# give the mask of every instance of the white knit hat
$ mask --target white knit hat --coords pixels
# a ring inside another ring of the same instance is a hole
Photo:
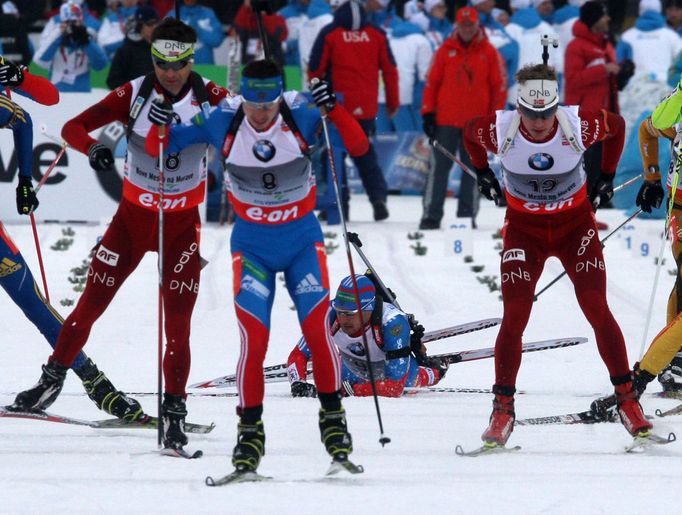
[[[640,0],[639,7],[639,13],[640,15],[646,11],[652,11],[656,12],[661,13],[662,9],[660,0]]]
[[[518,10],[522,9],[529,8],[531,4],[530,0],[511,0],[510,3],[510,7],[513,9]]]

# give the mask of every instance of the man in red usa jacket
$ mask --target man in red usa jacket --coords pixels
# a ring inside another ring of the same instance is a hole
[[[503,319],[495,347],[495,378],[493,408],[489,426],[482,436],[486,447],[504,446],[513,429],[515,383],[521,360],[521,338],[528,321],[533,303],[535,287],[547,258],[553,255],[560,260],[573,284],[579,305],[594,331],[599,352],[606,366],[617,397],[618,412],[625,428],[634,436],[647,437],[652,426],[643,414],[634,392],[623,335],[607,304],[605,264],[594,218],[593,206],[606,202],[613,196],[613,178],[623,146],[625,124],[622,117],[609,111],[592,112],[569,106],[558,106],[558,83],[554,69],[544,65],[528,65],[516,73],[519,85],[518,111],[502,111],[470,121],[465,128],[465,144],[477,173],[479,190],[488,199],[498,201],[502,190],[487,162],[487,150],[500,155],[508,207],[503,232],[504,243],[501,266],[501,287],[504,310]],[[582,161],[584,150],[598,141],[604,142],[601,177],[588,199]]]
[[[366,11],[357,0],[350,0],[336,9],[333,22],[322,29],[312,47],[309,64],[309,78],[327,79],[332,85],[335,92],[343,94],[343,105],[360,124],[367,136],[371,137],[375,131],[375,120],[378,110],[378,91],[380,70],[386,93],[386,103],[389,116],[393,117],[400,106],[397,67],[385,33],[370,23]],[[389,215],[386,203],[388,190],[382,170],[378,163],[374,148],[372,144],[364,155],[352,158],[357,167],[365,190],[373,207],[374,220],[385,220]]]

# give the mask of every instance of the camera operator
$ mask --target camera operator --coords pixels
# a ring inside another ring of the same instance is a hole
[[[90,77],[90,69],[100,70],[106,66],[108,60],[103,50],[96,42],[96,32],[87,28],[83,23],[83,12],[80,6],[72,2],[67,2],[60,7],[60,31],[54,31],[49,37],[42,41],[40,46],[34,57],[36,64],[49,69],[51,82],[62,92],[87,92],[91,90]]]

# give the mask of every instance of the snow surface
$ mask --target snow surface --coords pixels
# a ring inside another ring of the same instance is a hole
[[[161,457],[156,452],[156,432],[148,430],[104,430],[6,418],[0,420],[0,513],[264,513],[268,514],[431,513],[495,514],[624,513],[675,511],[682,442],[652,449],[637,456],[622,452],[630,438],[620,424],[518,427],[508,443],[523,446],[518,453],[470,458],[455,456],[454,447],[477,448],[491,409],[490,394],[423,393],[402,398],[379,400],[385,430],[392,442],[382,449],[373,400],[365,397],[344,400],[355,449],[352,457],[367,470],[362,476],[323,479],[329,460],[319,440],[316,399],[290,399],[286,384],[267,385],[264,418],[268,444],[260,471],[275,478],[273,482],[208,488],[203,483],[207,475],[219,477],[231,471],[230,458],[236,438],[236,398],[190,396],[188,421],[218,424],[210,435],[190,435],[189,450],[202,449],[205,457],[191,461]],[[419,197],[390,197],[391,219],[382,223],[371,222],[371,209],[364,195],[352,197],[350,229],[359,233],[365,253],[406,311],[415,313],[427,330],[502,315],[501,303],[476,276],[499,275],[499,257],[492,234],[501,226],[504,211],[483,200],[478,229],[473,231],[474,263],[465,263],[461,255],[448,254],[452,237],[449,230],[424,232],[427,256],[416,256],[406,235],[415,231],[421,212]],[[579,309],[570,283],[565,277],[539,298],[523,341],[573,336],[589,337],[586,345],[525,355],[518,380],[517,417],[543,416],[585,410],[595,396],[611,393],[607,372],[597,352],[593,334]],[[151,394],[138,397],[148,411],[155,414],[157,325],[156,254],[147,255],[94,328],[86,351],[121,390]],[[210,265],[205,268],[193,320],[191,384],[234,372],[240,344],[232,304],[229,241],[230,228],[208,225],[203,228],[201,250]],[[663,221],[638,220],[606,243],[610,304],[626,336],[631,363],[638,360]],[[0,295],[3,322],[0,403],[10,404],[16,392],[34,384],[50,351],[43,339],[6,295]],[[60,306],[61,298],[78,298],[67,278],[105,229],[101,226],[74,225],[75,243],[66,251],[50,251],[66,226],[42,224],[39,228],[52,301],[64,316],[73,308]],[[282,363],[300,335],[291,302],[281,284],[273,312],[271,342],[266,364]],[[50,411],[78,418],[106,418],[85,395],[75,375],[70,373],[63,392]],[[453,365],[441,386],[489,388],[493,381],[493,359]],[[667,247],[654,306],[649,339],[665,324],[665,305],[675,269]],[[493,346],[498,331],[494,328],[429,344],[433,353]],[[38,278],[38,268],[29,225],[7,227]],[[338,247],[329,257],[330,276],[335,284],[349,272],[339,225],[333,227]],[[646,395],[642,401],[646,412],[674,407],[675,402]],[[682,417],[654,421],[657,432],[682,431]],[[554,258],[547,263],[539,288],[563,270]],[[626,218],[621,211],[611,210],[598,213],[613,228]],[[639,257],[625,245],[627,235],[639,250],[643,241],[650,245],[649,257]],[[447,200],[445,221],[454,222],[455,201]],[[479,274],[470,271],[473,264],[486,267]],[[356,270],[365,268],[356,255]],[[655,382],[649,392],[660,390]],[[635,196],[633,186],[625,194]]]

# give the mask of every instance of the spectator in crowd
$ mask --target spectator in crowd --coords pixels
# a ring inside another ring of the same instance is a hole
[[[628,59],[634,62],[635,68],[633,78],[648,76],[657,81],[666,82],[668,71],[677,55],[682,49],[682,40],[679,35],[665,24],[665,19],[661,13],[661,0],[640,0],[639,7],[639,16],[635,22],[635,26],[623,32],[622,37],[616,48],[618,63]]]
[[[492,114],[497,110],[504,108],[506,96],[499,54],[486,37],[480,26],[477,11],[469,6],[457,10],[455,31],[436,52],[426,82],[422,110],[424,132],[431,139],[435,139],[453,154],[459,151],[460,158],[468,168],[473,168],[464,147],[463,126],[472,118]],[[423,198],[423,213],[419,228],[425,230],[440,228],[452,160],[435,151],[435,163],[428,176]],[[475,179],[463,172],[456,216],[470,218],[474,227],[479,196]]]
[[[64,0],[58,8],[56,9],[55,14],[50,16],[41,34],[39,44],[38,46],[42,46],[45,40],[53,38],[55,33],[59,33],[63,22],[61,15],[61,7],[68,2]],[[101,27],[101,23],[95,15],[88,7],[88,3],[83,0],[67,0],[71,3],[75,4],[82,9],[83,23],[87,28],[93,30],[96,34]]]
[[[504,62],[506,74],[506,87],[511,88],[515,82],[515,75],[518,66],[519,52],[518,43],[513,39],[509,35],[501,24],[494,19],[493,14],[495,4],[494,0],[470,0],[471,5],[477,10],[480,25],[484,30],[489,40],[498,51]]]
[[[183,0],[180,9],[180,19],[195,30],[198,38],[195,48],[195,64],[214,64],[213,49],[220,46],[224,38],[221,24],[214,12],[211,8],[205,7],[198,4],[198,0]]]
[[[682,0],[669,0],[666,6],[665,11],[666,22],[671,29],[675,31],[678,35],[682,36]]]
[[[32,51],[28,37],[26,25],[16,4],[11,1],[2,2],[0,13],[0,33],[2,36],[0,39],[0,55],[4,55],[7,59],[26,66],[30,63],[32,55]]]
[[[112,90],[138,77],[154,72],[153,60],[149,58],[151,54],[151,41],[152,33],[159,21],[159,17],[153,7],[146,5],[140,5],[133,16],[133,23],[128,24],[128,30],[123,44],[114,55],[107,79],[107,85]]]
[[[309,63],[309,78],[330,79],[335,92],[343,94],[343,105],[360,124],[368,137],[372,137],[375,131],[375,119],[378,109],[379,71],[385,87],[388,116],[392,119],[399,107],[398,73],[395,60],[391,51],[386,34],[380,29],[369,23],[366,12],[359,2],[352,0],[341,5],[335,10],[333,21],[320,32],[313,46]],[[388,218],[387,198],[388,188],[373,145],[370,143],[368,152],[352,159],[357,167],[365,190],[373,207],[373,216],[376,221]]]
[[[511,5],[519,6],[517,11],[512,16],[510,22],[505,28],[506,32],[519,44],[519,55],[518,68],[531,64],[537,64],[542,62],[542,48],[540,44],[541,36],[547,35],[554,39],[558,37],[551,25],[542,19],[538,10],[534,5],[544,8],[541,2],[534,0],[532,6],[528,0],[512,0]],[[549,65],[555,67],[559,50],[551,49],[549,55]],[[515,85],[509,89],[509,103],[515,103],[517,96]]]
[[[570,105],[579,105],[583,109],[593,112],[604,110],[619,114],[617,77],[621,70],[616,61],[615,51],[608,34],[610,19],[603,4],[596,0],[587,1],[579,10],[579,19],[573,27],[574,38],[566,49],[565,62],[565,104]],[[599,181],[602,171],[601,164],[603,143],[599,141],[588,148],[584,154],[584,164],[587,177],[587,187],[590,192]]]
[[[168,16],[174,16],[176,0],[148,0],[147,3],[153,7],[162,19]]]
[[[245,0],[234,18],[234,26],[240,38],[242,54],[240,64],[244,65],[254,60],[261,59],[264,55],[257,24],[256,14],[251,6],[251,0]],[[282,47],[288,36],[286,21],[281,15],[262,12],[262,19],[267,38],[267,43],[271,53],[270,58],[277,62],[280,66],[284,66],[284,58]]]
[[[551,0],[531,0],[531,6],[535,8],[542,20],[550,24],[554,24],[554,7]]]
[[[423,95],[424,84],[433,53],[431,45],[429,41],[418,26],[410,22],[402,20],[395,23],[388,39],[393,54],[396,60],[398,72],[400,106],[392,120],[388,116],[386,107],[385,90],[381,84],[379,95],[379,115],[377,119],[377,130],[381,132],[404,131],[418,131],[420,127],[419,116]]]
[[[330,5],[327,0],[311,0],[307,10],[307,19],[300,28],[298,45],[300,57],[300,65],[303,77],[307,77],[308,73],[308,66],[310,55],[314,42],[321,29],[333,21],[333,17]],[[307,85],[304,80],[303,89],[307,90]]]
[[[300,30],[302,26],[308,19],[307,11],[311,0],[288,0],[288,5],[277,12],[286,20],[288,36],[284,44],[284,55],[285,65],[290,65],[295,66],[299,65],[301,58],[299,50],[299,46]]]
[[[425,0],[423,3],[423,10],[417,10],[410,16],[409,21],[419,26],[425,33],[432,43],[435,49],[440,47],[444,40],[448,38],[452,31],[453,27],[452,23],[446,18],[447,9],[443,0]]]
[[[555,11],[553,19],[554,21],[553,25],[558,38],[559,43],[555,65],[559,80],[560,90],[560,99],[564,98],[565,81],[564,77],[565,55],[568,45],[573,39],[573,28],[575,23],[579,17],[579,9],[586,0],[569,0],[564,6]]]
[[[138,6],[139,0],[108,0],[109,9],[103,18],[101,26],[98,32],[98,42],[109,58],[112,58],[116,52],[123,44],[127,30],[127,25],[130,19],[134,16]]]
[[[86,92],[91,90],[90,77],[90,69],[101,70],[106,66],[108,60],[103,50],[96,42],[96,30],[84,26],[84,16],[80,6],[72,2],[68,2],[61,6],[59,15],[60,23],[57,31],[53,31],[49,37],[42,42],[33,59],[39,66],[49,69],[49,79],[61,92]]]
[[[505,27],[509,24],[510,20],[510,15],[507,10],[498,8],[494,8],[491,12],[493,19],[498,22],[501,26]]]

